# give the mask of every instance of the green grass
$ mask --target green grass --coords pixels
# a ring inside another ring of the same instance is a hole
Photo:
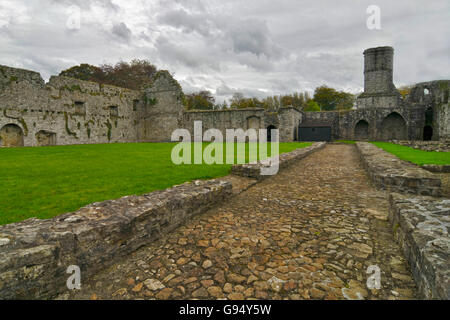
[[[425,151],[412,148],[407,146],[403,146],[391,143],[385,142],[371,142],[376,146],[388,152],[393,154],[399,158],[403,160],[408,161],[414,163],[418,165],[430,164],[443,165],[450,165],[450,152],[437,152]]]
[[[0,148],[0,225],[16,222],[32,217],[43,219],[50,218],[62,213],[74,211],[87,204],[134,194],[139,195],[197,179],[208,179],[228,175],[232,165],[174,165],[171,160],[171,152],[176,143],[138,143],[130,144],[83,145],[29,148]],[[311,143],[280,143],[280,154],[311,145]]]

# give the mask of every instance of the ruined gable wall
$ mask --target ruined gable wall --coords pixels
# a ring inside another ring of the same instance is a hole
[[[27,75],[5,85],[0,92],[0,129],[7,124],[15,124],[22,129],[24,146],[36,146],[41,145],[43,140],[39,139],[42,132],[53,133],[55,138],[48,141],[57,145],[105,143],[116,142],[133,142],[137,140],[136,121],[136,113],[133,109],[134,101],[140,99],[140,93],[132,90],[64,77],[52,77],[47,85],[36,73],[30,72]],[[110,105],[117,107],[117,115],[111,115]]]
[[[419,83],[414,86],[405,102],[405,105],[416,109],[422,113],[425,121],[425,113],[427,109],[431,109],[433,114],[433,118],[430,124],[433,129],[433,140],[442,139],[450,139],[450,109],[449,104],[450,84],[450,80],[439,80],[427,82]],[[419,124],[423,127],[427,123],[423,122]]]
[[[250,128],[257,129],[264,128],[264,109],[258,108],[251,108],[247,109],[237,109],[215,110],[216,111],[208,110],[193,110],[184,112],[182,124],[184,129],[188,129],[193,136],[194,122],[197,121],[201,121],[203,126],[203,133],[210,129],[217,129],[221,131],[225,142],[226,133],[226,129],[233,129],[242,128],[244,131]]]
[[[184,96],[181,88],[177,81],[172,77],[168,71],[162,70],[157,73],[151,85],[145,89],[145,95],[143,108],[138,116],[139,125],[138,134],[138,140],[142,142],[169,142],[171,139],[171,135],[174,130],[180,128],[183,110],[184,110],[183,101]]]
[[[280,131],[280,142],[291,142],[297,140],[298,132],[298,127],[302,120],[303,115],[299,110],[292,107],[284,107],[279,109],[279,118],[280,126],[278,127]]]
[[[294,141],[294,137],[295,133],[302,116],[300,111],[291,107],[282,108],[277,112],[269,112],[262,108],[233,109],[219,110],[199,110],[185,111],[183,114],[182,127],[189,130],[193,135],[194,121],[202,121],[203,128],[203,132],[209,129],[217,129],[221,131],[225,140],[226,129],[239,129],[248,130],[249,128],[256,129],[267,129],[268,126],[274,126],[280,130],[280,142],[287,142]]]

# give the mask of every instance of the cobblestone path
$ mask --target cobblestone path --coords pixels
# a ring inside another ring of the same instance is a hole
[[[387,221],[387,194],[374,190],[360,163],[355,147],[350,145],[327,145],[325,149],[319,151],[236,196],[226,203],[194,219],[150,246],[141,249],[122,262],[114,265],[91,279],[83,279],[81,291],[60,296],[65,299],[216,299],[220,298],[237,299],[401,299],[416,298],[416,289],[408,267],[393,237]],[[366,282],[368,277],[367,270],[370,265],[377,265],[381,271],[381,289],[367,289]]]

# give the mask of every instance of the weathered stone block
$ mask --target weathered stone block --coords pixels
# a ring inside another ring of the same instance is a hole
[[[375,186],[382,189],[390,190],[394,192],[411,193],[422,195],[428,195],[439,196],[441,193],[441,182],[440,178],[414,164],[398,159],[397,157],[379,148],[372,144],[364,142],[358,142],[356,145],[360,155],[362,162]]]
[[[450,300],[450,239],[449,235],[450,225],[450,199],[439,199],[428,197],[416,197],[394,193],[390,195],[390,202],[389,219],[393,227],[395,237],[399,243],[405,256],[409,263],[412,271],[413,276],[421,294],[424,298]]]

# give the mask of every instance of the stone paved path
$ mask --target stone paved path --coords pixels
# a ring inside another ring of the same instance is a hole
[[[328,145],[327,147],[274,176],[254,186],[220,206],[198,217],[152,245],[141,249],[124,261],[113,266],[91,279],[83,279],[83,289],[75,294],[64,294],[60,298],[68,299],[215,299],[219,298],[240,299],[399,299],[416,298],[416,289],[408,267],[393,237],[387,221],[387,205],[386,194],[371,187],[368,178],[359,161],[356,149],[350,145]],[[367,267],[376,264],[381,270],[381,290],[367,289]]]

